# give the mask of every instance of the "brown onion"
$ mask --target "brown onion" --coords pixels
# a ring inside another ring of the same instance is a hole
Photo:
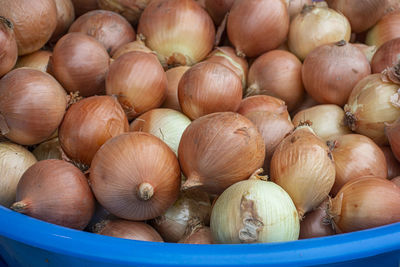
[[[19,68],[26,67],[36,69],[45,72],[47,72],[50,57],[52,56],[52,52],[44,50],[40,50],[33,52],[34,53],[19,57],[16,63],[15,68]]]
[[[193,229],[186,234],[182,239],[178,241],[178,243],[193,244],[214,244],[214,243],[211,231],[209,227],[198,225],[197,227],[193,227]]]
[[[270,112],[282,115],[290,119],[285,102],[280,99],[271,96],[265,95],[258,95],[245,98],[242,101],[237,112],[238,113],[245,116],[250,113],[255,112]]]
[[[58,82],[49,74],[33,69],[24,68],[14,70],[5,75],[0,81],[0,133],[15,142],[24,145],[32,145],[44,141],[52,135],[58,127],[62,120],[66,109],[67,103],[66,93]]]
[[[12,23],[7,19],[1,16],[0,17],[0,63],[1,61],[0,68],[0,77],[10,71],[14,66],[17,60],[18,54],[18,49],[13,29],[14,27]]]
[[[312,211],[306,214],[305,218],[300,224],[300,234],[299,239],[305,239],[319,237],[334,235],[335,232],[328,219],[326,219],[327,215],[327,211],[329,207],[329,200],[325,200],[316,208]]]
[[[153,51],[147,47],[143,41],[139,39],[135,40],[137,41],[130,42],[120,46],[113,54],[111,58],[116,59],[125,54],[129,52],[134,52],[134,51],[138,52],[153,53]]]
[[[314,5],[309,6],[305,6],[299,15],[294,18],[291,23],[288,38],[289,50],[296,55],[300,60],[304,60],[309,53],[317,47],[322,45],[340,41],[344,39],[347,43],[350,39],[351,31],[350,24],[346,17],[332,9]]]
[[[177,199],[179,192],[181,175],[178,161],[175,154],[164,142],[150,134],[141,132],[134,132],[122,134],[109,140],[100,148],[93,159],[91,166],[90,179],[93,191],[99,203],[111,213],[121,218],[131,220],[145,220],[154,218],[163,214]]]
[[[362,52],[364,53],[364,54],[367,58],[370,63],[371,63],[372,59],[374,55],[377,51],[377,50],[376,46],[370,46],[363,44],[357,43],[353,43],[352,45],[357,48]],[[373,65],[372,68],[373,70]]]
[[[243,93],[240,78],[233,71],[221,64],[208,62],[199,63],[192,67],[183,74],[178,86],[178,96],[180,105],[183,113],[193,120],[200,117],[214,112],[235,111],[239,108]]]
[[[186,129],[182,136],[178,151],[179,160],[183,174],[189,179],[183,184],[183,189],[198,188],[207,192],[218,194],[234,183],[249,178],[252,173],[263,165],[265,154],[265,148],[262,136],[251,121],[239,114],[230,112],[220,112],[207,115],[199,118],[192,122]]]
[[[57,25],[54,31],[50,40],[50,41],[55,42],[60,38],[66,33],[73,22],[75,18],[75,13],[73,4],[71,0],[55,0],[56,7],[57,11]]]
[[[71,164],[61,160],[45,160],[32,165],[23,175],[18,185],[16,201],[10,208],[16,211],[54,224],[77,229],[84,229],[90,220],[95,208],[95,204],[93,196],[86,178],[80,170]]]
[[[141,14],[151,0],[97,0],[100,9],[113,11],[123,16],[130,23],[134,25],[138,23]]]
[[[70,159],[78,163],[82,163],[89,166],[95,154],[102,145],[109,139],[129,131],[129,126],[127,118],[122,108],[115,97],[109,96],[93,96],[84,99],[71,106],[66,113],[63,121],[59,129],[59,138],[60,144],[63,150]]]
[[[330,146],[335,163],[336,175],[335,182],[330,193],[334,197],[341,188],[342,188],[344,184],[353,179],[365,176],[373,176],[386,179],[388,171],[385,156],[380,148],[369,138],[365,136],[357,134],[348,134],[346,135],[338,136],[329,141],[328,144]]]
[[[110,59],[106,50],[96,39],[81,33],[68,33],[59,40],[54,48],[53,53],[49,62],[49,70],[68,92],[74,92],[79,91],[80,96],[90,96],[104,93],[105,81],[105,76],[109,67]]]
[[[400,176],[394,178],[390,181],[392,182],[398,186],[400,189]]]
[[[313,131],[309,126],[300,126],[280,143],[276,149],[271,160],[270,170],[271,180],[281,186],[291,197],[297,209],[300,218],[302,218],[306,212],[310,211],[317,207],[328,195],[335,181],[335,167],[332,155],[328,147]]]
[[[305,95],[302,102],[301,102],[297,108],[290,112],[290,116],[293,117],[298,113],[301,111],[315,106],[319,104],[310,96],[306,93],[305,94]]]
[[[160,106],[165,99],[166,95],[167,80],[166,75],[160,63],[154,55],[141,52],[130,52],[118,58],[110,67],[106,80],[106,91],[108,95],[116,95],[120,103],[124,109],[129,119],[132,119],[147,111]]]
[[[399,162],[400,158],[400,116],[395,122],[391,124],[387,124],[385,127],[385,134],[387,137],[392,151],[394,155]]]
[[[183,75],[190,67],[188,66],[181,66],[173,68],[172,68],[166,71],[167,83],[167,93],[166,98],[163,104],[162,103],[162,107],[176,110],[182,112],[179,102],[178,93],[178,86],[181,79]]]
[[[63,159],[62,150],[59,141],[58,137],[57,137],[47,141],[46,141],[38,145],[32,152],[39,161],[41,160],[54,159]]]
[[[271,50],[277,48],[280,44],[284,42],[289,30],[289,17],[287,7],[283,1],[267,0],[237,0],[234,3],[230,11],[227,23],[227,31],[229,39],[236,49],[238,55],[250,57],[254,57]]]
[[[347,127],[345,119],[345,114],[342,108],[336,105],[328,104],[324,105],[317,105],[303,110],[298,112],[293,118],[293,123],[296,128],[301,124],[305,122],[309,123],[315,134],[325,141],[329,140],[333,137],[351,133],[350,129]]]
[[[162,59],[162,65],[192,65],[202,60],[208,55],[212,48],[215,38],[215,29],[212,20],[205,10],[192,0],[153,0],[145,9],[139,21],[138,32],[144,35],[146,44],[151,49],[155,51]]]
[[[99,8],[98,4],[98,0],[71,0],[73,3],[76,16],[78,17],[85,13]]]
[[[115,219],[113,220],[106,220],[96,224],[94,232],[98,234],[120,238],[136,240],[156,242],[163,242],[162,238],[156,230],[149,225],[143,222],[137,222],[119,219]]]
[[[385,156],[388,170],[387,178],[390,179],[392,179],[397,176],[400,176],[400,164],[395,157],[392,152],[391,148],[388,146],[382,146],[380,147],[383,152]]]
[[[133,28],[125,18],[114,12],[105,10],[93,10],[81,16],[75,20],[69,29],[68,33],[75,32],[80,32],[93,37],[102,44],[111,55],[121,46],[127,43],[134,41],[136,38],[136,34]]]
[[[205,0],[205,7],[208,12],[216,25],[220,25],[225,16],[225,14],[229,12],[234,2],[234,0]]]
[[[373,57],[371,62],[372,72],[375,73],[380,73],[386,69],[386,68],[391,67],[397,63],[399,61],[400,57],[400,38],[396,38],[394,39],[389,41],[385,43],[378,49]]]
[[[319,46],[306,56],[302,69],[302,79],[306,90],[309,95],[319,103],[328,104],[335,104],[341,106],[345,105],[354,86],[362,79],[371,73],[371,67],[365,55],[357,48],[342,40],[338,43]]]
[[[287,3],[288,1],[288,12],[291,20],[303,10],[304,5],[311,5],[313,1],[311,0],[286,0]]]
[[[378,48],[385,43],[393,39],[400,37],[399,28],[400,30],[400,10],[395,12],[385,15],[373,28],[368,31],[366,38],[366,44],[371,46],[374,45]]]
[[[285,101],[289,111],[293,110],[302,101],[304,94],[304,89],[301,75],[302,63],[290,52],[279,50],[275,50],[264,54],[257,58],[250,68],[248,76],[248,87],[245,93],[246,96],[257,95],[261,94],[274,96]]]
[[[364,177],[352,180],[344,185],[335,198],[331,202],[329,213],[336,230],[336,232],[351,232],[375,227],[397,222],[400,222],[400,189],[392,182],[388,180],[374,177]]]
[[[15,37],[18,45],[18,55],[23,55],[28,54],[40,49],[41,47],[45,45],[52,35],[57,25],[57,12],[56,5],[54,0],[39,0],[35,1],[19,0],[0,0],[0,16],[4,17],[11,21],[14,26]]]

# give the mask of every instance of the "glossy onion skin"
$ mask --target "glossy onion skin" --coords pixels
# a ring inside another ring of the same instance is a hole
[[[0,63],[1,61],[0,68],[0,77],[1,77],[8,72],[13,68],[17,60],[18,54],[18,49],[13,29],[13,24],[8,20],[6,18],[0,17]]]
[[[301,221],[300,226],[300,232],[299,239],[304,239],[334,235],[335,232],[332,226],[327,219],[327,211],[329,206],[329,201],[323,201],[317,208],[310,212],[306,214],[305,218]]]
[[[167,83],[167,95],[165,100],[162,105],[163,108],[168,108],[176,110],[180,112],[182,112],[179,102],[178,93],[178,86],[181,79],[183,75],[190,67],[188,66],[177,66],[179,67],[172,68],[166,71]]]

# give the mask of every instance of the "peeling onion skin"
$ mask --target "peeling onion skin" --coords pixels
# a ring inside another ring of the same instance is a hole
[[[17,60],[18,56],[18,49],[13,29],[13,25],[10,21],[5,18],[0,16],[0,63],[1,61],[0,68],[0,77],[9,72],[14,66]]]
[[[400,57],[400,38],[395,38],[385,43],[378,49],[373,57],[371,62],[372,72],[375,73],[380,73],[386,69],[386,68],[391,67],[397,63],[399,61]]]
[[[49,62],[51,55],[52,57],[52,52],[44,50],[39,50],[37,51],[32,53],[24,56],[19,57],[14,68],[16,69],[19,68],[25,67],[32,68],[45,72],[47,72]]]
[[[57,12],[57,25],[54,31],[50,40],[50,42],[55,42],[65,34],[75,19],[75,12],[73,4],[71,0],[54,0],[56,4]]]
[[[390,147],[391,146],[382,146],[380,147],[383,152],[385,156],[388,170],[388,174],[387,177],[388,179],[392,179],[395,177],[400,176],[400,163],[395,157]]]
[[[62,151],[61,148],[58,137],[53,138],[47,141],[43,142],[36,147],[32,152],[39,162],[41,160],[54,159],[63,159]]]
[[[378,48],[387,42],[393,39],[400,37],[399,28],[400,30],[400,10],[399,10],[392,13],[386,14],[373,28],[368,31],[366,38],[365,43],[370,46],[374,45]]]
[[[119,14],[129,21],[129,23],[136,26],[138,22],[143,11],[151,0],[97,0],[100,9],[113,11]]]
[[[329,206],[329,200],[322,202],[317,208],[310,212],[306,214],[305,218],[301,221],[300,226],[300,234],[299,239],[305,239],[319,237],[334,235],[335,233],[334,229],[326,218],[327,216],[327,210]]]

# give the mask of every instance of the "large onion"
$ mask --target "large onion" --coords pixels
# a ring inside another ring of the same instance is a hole
[[[9,20],[5,18],[0,16],[0,63],[1,61],[0,68],[0,77],[7,73],[13,68],[17,60],[18,54],[18,50],[16,41],[13,29],[13,24]]]

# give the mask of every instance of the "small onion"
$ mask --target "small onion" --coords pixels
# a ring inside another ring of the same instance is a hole
[[[264,54],[257,58],[250,68],[248,76],[248,87],[245,93],[246,96],[257,95],[261,94],[274,96],[285,101],[289,111],[293,110],[302,100],[304,95],[304,89],[301,74],[302,64],[292,53],[280,50],[275,50]]]
[[[118,14],[111,11],[101,10],[93,10],[81,16],[73,22],[68,32],[80,32],[93,37],[101,43],[111,55],[121,46],[127,43],[134,41],[136,37],[136,34],[134,30],[127,20]]]
[[[394,155],[399,162],[400,158],[400,116],[395,122],[391,124],[387,124],[385,127],[385,134],[387,137],[392,151]]]
[[[289,28],[289,17],[287,7],[283,1],[267,0],[238,0],[234,2],[229,14],[227,24],[227,31],[229,39],[236,49],[238,55],[250,57],[254,57],[276,48],[285,41]]]
[[[172,68],[166,71],[167,81],[167,95],[162,107],[176,110],[180,112],[182,112],[179,102],[178,93],[178,86],[181,79],[183,75],[190,67],[188,66],[177,66],[179,67]]]
[[[109,67],[110,59],[106,50],[96,39],[81,33],[68,33],[59,40],[54,48],[53,53],[50,59],[49,66],[50,73],[59,81],[68,92],[72,92],[79,91],[81,96],[89,96],[104,93],[105,82],[105,76]]]
[[[33,154],[23,147],[9,142],[0,142],[0,185],[0,205],[8,207],[15,201],[16,195],[17,185],[23,174],[28,168],[37,162],[36,158]]]
[[[362,52],[363,52],[366,57],[367,57],[369,63],[370,61],[370,64],[374,55],[377,51],[377,50],[376,46],[369,46],[364,44],[356,43],[351,44],[355,47],[356,47]],[[371,66],[372,68],[373,70],[373,66]]]
[[[38,145],[32,152],[39,161],[41,160],[54,159],[63,159],[62,150],[59,141],[58,137],[57,137],[47,141],[46,141]]]
[[[328,211],[337,232],[351,232],[375,227],[397,222],[400,222],[400,188],[392,182],[388,180],[374,177],[365,177],[352,180],[344,185],[337,195],[332,201],[330,210]]]
[[[274,183],[251,178],[245,181],[241,181],[231,186],[220,195],[214,204],[211,216],[210,226],[215,243],[256,243],[277,242],[297,240],[299,235],[299,218],[292,200],[286,192],[279,186]]]
[[[291,23],[288,38],[289,50],[294,53],[299,59],[304,60],[309,53],[317,47],[322,45],[345,40],[347,43],[350,39],[351,31],[350,24],[346,17],[332,9],[326,7],[310,6],[305,6],[299,15],[294,18]]]
[[[71,164],[61,160],[44,160],[32,165],[23,175],[19,183],[18,182],[16,201],[10,208],[15,211],[55,224],[80,230],[84,229],[90,220],[95,208],[95,204],[93,196],[86,178],[80,170]]]
[[[298,112],[293,118],[293,123],[295,127],[298,127],[300,124],[305,122],[310,123],[310,126],[316,134],[319,137],[325,141],[329,140],[333,137],[352,133],[346,124],[345,115],[343,109],[336,105],[330,104],[325,105],[317,105],[303,110]]]
[[[106,80],[106,91],[108,95],[116,95],[120,103],[124,109],[129,119],[132,119],[147,111],[160,106],[165,99],[166,95],[167,80],[166,75],[161,65],[155,56],[151,54],[140,52],[130,52],[118,58],[110,67]]]
[[[380,73],[386,69],[386,68],[391,67],[397,63],[400,59],[400,38],[395,38],[385,43],[378,49],[373,57],[371,62],[372,72],[375,73]]]
[[[385,156],[380,148],[369,138],[365,136],[357,134],[348,134],[333,138],[332,140],[328,141],[328,145],[330,146],[335,163],[336,175],[335,182],[330,192],[332,196],[335,196],[340,189],[349,181],[353,179],[365,176],[373,176],[386,179],[388,171]]]
[[[243,92],[240,78],[231,70],[221,64],[208,62],[207,61],[199,63],[192,67],[183,74],[178,86],[178,96],[180,105],[183,112],[186,115],[191,119],[195,119],[208,114],[216,112],[233,111],[233,112],[237,110],[241,101]]]
[[[374,45],[378,48],[385,43],[393,39],[400,37],[400,10],[395,12],[385,15],[373,28],[368,31],[366,38],[365,43],[370,46]]]
[[[380,147],[383,152],[385,156],[388,170],[387,178],[390,179],[392,179],[397,176],[400,176],[400,164],[395,157],[392,152],[391,148],[388,146],[382,146]]]
[[[183,114],[177,111],[170,109],[153,109],[145,113],[140,116],[130,124],[130,131],[137,131],[146,132],[151,134],[159,138],[167,144],[172,150],[176,155],[177,153],[181,137],[184,131],[191,122],[190,119]]]
[[[153,53],[153,51],[147,47],[143,41],[139,39],[136,40],[125,44],[120,46],[113,54],[111,58],[116,59],[123,55],[127,53],[137,51],[135,52]]]
[[[400,188],[400,176],[393,178],[391,181],[395,184]]]
[[[195,227],[189,232],[180,240],[179,239],[178,243],[193,244],[214,244],[214,243],[212,235],[211,230],[210,228],[205,226],[200,225],[196,227]]]
[[[335,166],[332,155],[328,147],[313,131],[309,126],[299,126],[293,133],[288,136],[279,144],[274,153],[271,162],[270,170],[271,180],[279,185],[291,196],[299,214],[300,218],[303,218],[304,214],[316,208],[328,195],[335,181]]]
[[[162,238],[156,230],[149,225],[143,222],[137,222],[119,219],[115,219],[113,220],[106,220],[99,223],[95,226],[95,233],[102,235],[110,236],[118,238],[146,241],[157,242],[163,242]]]
[[[141,15],[143,11],[151,0],[97,0],[100,9],[113,11],[123,16],[130,24],[135,25],[137,24]]]
[[[57,12],[56,5],[54,0],[38,0],[34,1],[20,0],[0,0],[0,16],[4,17],[11,21],[14,26],[15,37],[18,45],[18,55],[23,55],[31,53],[38,50],[45,45],[52,35],[57,25]]]
[[[205,7],[208,12],[216,25],[220,25],[225,16],[230,10],[234,2],[234,0],[205,0]]]
[[[181,179],[179,163],[174,153],[164,142],[150,134],[141,132],[133,132],[119,135],[107,141],[96,153],[91,165],[90,180],[93,192],[101,205],[111,213],[121,218],[131,220],[145,220],[154,218],[161,215],[175,202],[178,197]]]
[[[98,0],[71,0],[73,3],[76,16],[78,17],[85,13],[99,8],[98,4]]]
[[[66,113],[63,121],[59,129],[59,141],[63,150],[70,159],[78,163],[82,163],[86,165],[90,165],[93,158],[100,147],[109,139],[129,131],[129,126],[127,118],[122,108],[115,97],[109,96],[93,96],[84,99],[71,106]]]
[[[290,120],[289,114],[286,107],[285,102],[280,99],[271,96],[265,95],[258,95],[245,98],[242,101],[237,112],[238,113],[245,116],[250,113],[255,112],[270,112],[281,115],[286,117]]]
[[[65,92],[59,83],[49,74],[33,69],[24,68],[14,70],[5,75],[0,81],[0,133],[15,142],[24,145],[33,145],[44,141],[52,135],[58,127],[62,120],[67,106],[67,97]]]
[[[288,12],[291,20],[303,10],[304,5],[311,5],[313,1],[311,0],[286,0],[288,3]]]
[[[40,50],[33,52],[34,53],[19,57],[16,63],[15,68],[19,68],[26,67],[36,69],[45,72],[47,72],[50,57],[52,56],[52,52],[44,50]]]
[[[55,42],[60,38],[66,33],[73,22],[75,18],[75,13],[73,4],[71,0],[55,0],[57,12],[57,25],[54,31],[50,40],[51,42]]]
[[[301,221],[300,226],[300,232],[299,239],[305,239],[319,237],[334,235],[335,233],[334,229],[326,218],[327,216],[327,211],[329,207],[329,200],[326,200],[320,204],[317,208],[310,212],[306,214],[305,218]]]
[[[251,121],[239,114],[230,112],[220,112],[207,115],[199,118],[195,120],[187,127],[182,136],[178,151],[180,165],[183,173],[188,179],[183,185],[184,190],[194,188],[198,188],[209,193],[218,194],[231,185],[239,181],[247,179],[252,173],[263,165],[265,154],[265,148],[262,136]]]
[[[212,20],[205,10],[192,0],[152,0],[145,9],[139,21],[138,32],[144,35],[146,44],[151,49],[155,51],[161,56],[163,65],[192,65],[202,60],[208,55],[212,48],[215,38],[215,29]]]
[[[305,59],[302,69],[302,79],[306,90],[309,95],[319,103],[328,104],[335,104],[341,106],[345,105],[354,86],[362,79],[371,73],[371,67],[365,55],[357,48],[343,41],[333,44],[322,45],[310,52]]]
[[[5,18],[0,16],[0,63],[1,61],[0,68],[0,77],[10,71],[14,66],[17,60],[18,54],[18,49],[13,29],[13,24],[9,20]]]

